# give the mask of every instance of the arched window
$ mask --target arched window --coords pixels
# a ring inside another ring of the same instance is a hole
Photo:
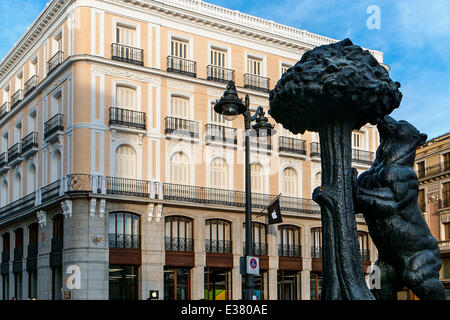
[[[232,253],[231,230],[231,223],[227,221],[218,219],[211,219],[205,221],[205,247],[207,253],[223,253],[230,254]]]
[[[253,193],[264,193],[264,187],[263,172],[263,168],[260,164],[256,163],[250,165],[251,184],[252,192]]]
[[[282,194],[288,196],[294,197],[298,196],[298,183],[297,172],[292,168],[287,168],[283,170],[282,177]]]
[[[282,225],[278,227],[278,248],[279,256],[301,257],[301,236],[300,227],[292,225]]]
[[[322,258],[322,232],[321,227],[316,227],[311,229],[311,254],[312,258]]]
[[[21,176],[19,172],[18,172],[14,175],[13,192],[13,201],[15,201],[21,198],[22,194],[22,180]]]
[[[37,183],[36,168],[34,164],[33,164],[28,167],[28,171],[26,179],[27,179],[27,194],[29,194],[36,191],[37,187]]]
[[[137,95],[136,90],[137,89],[126,86],[121,85],[116,87],[116,107],[122,109],[133,110],[137,110]]]
[[[165,251],[178,251],[193,252],[193,221],[191,218],[179,216],[170,216],[165,218]]]
[[[59,150],[56,150],[51,156],[51,166],[50,171],[51,175],[50,176],[51,182],[53,182],[57,181],[61,178],[62,172],[62,161],[61,154]]]
[[[190,118],[190,103],[189,99],[181,96],[172,96],[171,99],[171,116],[179,118],[188,119]]]
[[[179,184],[184,185],[190,185],[190,178],[189,161],[187,156],[182,152],[177,152],[171,157],[170,164],[170,179],[171,183]]]
[[[253,240],[253,246],[254,250],[253,254],[258,256],[267,255],[268,255],[267,229],[267,225],[262,223],[257,222],[253,222],[252,224],[253,228],[252,232]],[[243,252],[245,255],[246,251],[246,244],[244,241],[243,246]],[[245,234],[245,228],[242,233]]]
[[[226,162],[223,158],[216,158],[211,162],[210,175],[210,185],[212,188],[227,189],[228,187],[228,166]]]
[[[132,179],[136,179],[137,164],[136,153],[132,147],[128,145],[121,145],[116,149],[115,156],[115,173],[116,177]]]
[[[9,202],[9,189],[8,182],[5,180],[4,180],[1,187],[1,205],[2,207],[8,204]]]
[[[320,187],[321,185],[321,172],[317,173],[315,176],[314,187],[317,188],[315,187]]]
[[[360,248],[361,255],[361,259],[363,260],[370,261],[370,257],[369,242],[369,234],[366,232],[362,231],[358,231],[358,236]]]
[[[115,248],[136,249],[140,248],[140,220],[138,215],[132,213],[124,212],[109,213],[109,248]]]

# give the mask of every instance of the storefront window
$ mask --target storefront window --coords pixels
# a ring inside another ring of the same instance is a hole
[[[182,268],[172,268],[166,267],[164,271],[164,300],[190,300],[190,270]]]
[[[280,270],[282,271],[278,271],[278,276],[277,274],[278,282],[277,288],[278,290],[278,300],[301,300],[301,279],[300,272],[294,271],[286,271]]]
[[[254,293],[257,297],[258,300],[268,300],[269,296],[268,295],[268,272],[266,271],[260,271],[262,272],[258,275],[254,275]],[[243,291],[244,293],[246,277],[244,274],[242,277],[242,287]]]
[[[138,279],[137,272],[138,266],[124,265],[110,265],[109,272],[109,300],[138,300]]]
[[[232,287],[231,283],[232,279],[231,276],[232,274],[230,269],[221,269],[205,268],[205,276],[204,280],[205,288],[205,300],[232,300],[232,293],[231,289]]]

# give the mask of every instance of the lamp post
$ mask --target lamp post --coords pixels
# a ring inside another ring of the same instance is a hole
[[[256,121],[256,125],[253,125],[253,129],[257,132],[258,136],[271,135],[275,133],[274,127],[268,121],[267,117],[265,117],[263,108],[260,105],[252,117],[249,107],[251,102],[247,93],[245,97],[245,103],[238,97],[234,81],[229,81],[226,90],[220,100],[216,101],[214,108],[215,112],[223,115],[224,119],[231,121],[241,114],[244,116],[245,138],[245,196],[246,200],[245,205],[245,262],[248,255],[253,257],[254,251],[252,230],[251,189],[250,164],[250,148],[249,137],[251,126],[251,122]],[[254,292],[254,275],[246,273],[246,278],[245,282],[244,295],[244,300],[253,300]]]

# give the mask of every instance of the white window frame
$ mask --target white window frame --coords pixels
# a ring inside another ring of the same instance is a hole
[[[222,68],[231,69],[232,71],[232,63],[231,54],[232,50],[231,47],[226,46],[222,45],[212,42],[208,42],[208,65],[212,64],[211,63],[211,54],[213,49],[226,52],[227,57],[226,58],[226,66]]]
[[[142,111],[141,100],[141,86],[138,84],[129,81],[117,80],[113,80],[112,104],[116,109],[117,107],[117,87],[119,86],[123,86],[132,88],[136,90],[136,111]]]
[[[189,114],[189,118],[185,120],[189,120],[193,121],[194,117],[194,97],[192,94],[188,94],[184,92],[174,91],[169,91],[168,94],[168,104],[169,108],[168,112],[168,116],[172,117],[173,116],[172,107],[172,97],[174,96],[178,96],[189,100],[189,109],[190,107]]]
[[[128,28],[134,28],[136,31],[136,48],[141,49],[141,30],[140,25],[139,23],[135,23],[127,20],[123,20],[115,17],[113,19],[113,28],[112,32],[113,36],[113,40],[112,38],[113,43],[117,43],[117,25],[121,25]]]
[[[263,77],[267,77],[267,59],[265,55],[263,55],[251,52],[245,51],[245,61],[244,59],[245,67],[245,72],[243,73],[249,73],[248,64],[248,59],[251,58],[257,59],[261,60],[262,64],[261,62],[262,71],[260,76]]]
[[[186,59],[193,61],[194,60],[193,55],[194,48],[193,47],[193,38],[185,35],[181,35],[176,33],[169,32],[168,35],[168,56],[171,56],[171,50],[172,38],[173,38],[180,41],[184,41],[188,43],[188,56]]]

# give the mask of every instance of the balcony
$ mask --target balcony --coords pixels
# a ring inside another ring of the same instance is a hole
[[[268,244],[266,243],[253,243],[253,255],[258,256],[267,256],[268,254]],[[246,242],[243,242],[243,254],[246,255]]]
[[[252,89],[257,91],[261,91],[267,93],[270,91],[269,87],[269,83],[270,79],[268,78],[257,75],[247,73],[245,74],[244,75],[244,88],[247,88]]]
[[[0,119],[1,119],[9,112],[10,108],[10,104],[9,102],[5,102],[0,108]]]
[[[227,127],[219,125],[211,124],[209,124],[205,125],[205,132],[206,130],[205,141],[207,142],[225,143],[237,145],[237,130],[234,128]]]
[[[188,136],[192,138],[199,138],[199,125],[197,121],[194,121],[180,118],[170,117],[165,117],[165,134]]]
[[[111,56],[112,60],[128,63],[136,65],[143,66],[144,62],[143,50],[141,49],[128,46],[117,43],[113,43],[111,46]]]
[[[8,170],[9,169],[8,162],[8,152],[3,152],[5,153],[0,154],[0,173],[4,173],[3,172]]]
[[[316,142],[311,142],[310,146],[311,148],[310,153],[310,157],[319,157],[320,159],[320,143]]]
[[[38,243],[28,244],[28,249],[27,264],[26,269],[29,271],[33,270],[37,270],[37,263],[38,247]]]
[[[231,254],[232,252],[232,241],[224,240],[217,240],[205,239],[205,249],[206,253],[214,253],[227,254]]]
[[[62,256],[63,242],[63,238],[61,237],[56,237],[51,239],[51,243],[50,262],[50,267],[58,267],[62,266]]]
[[[354,162],[363,164],[367,165],[371,165],[374,159],[374,153],[372,152],[361,150],[356,149],[352,149],[352,161]]]
[[[34,75],[25,83],[24,88],[24,95],[27,96],[31,91],[34,88],[38,85],[39,81],[39,77],[36,75]]]
[[[207,80],[215,81],[220,82],[226,83],[229,81],[234,81],[234,75],[235,71],[231,69],[227,69],[222,67],[212,65],[208,65],[207,68]]]
[[[0,272],[3,275],[7,275],[9,272],[9,265],[10,255],[10,251],[2,251],[1,263]]]
[[[196,77],[196,62],[182,58],[172,56],[168,56],[167,59],[167,71],[169,72],[180,73],[180,74],[192,77]]]
[[[21,152],[21,142],[18,142],[8,149],[8,164],[10,167],[13,166],[21,161],[22,161]]]
[[[193,252],[194,250],[194,242],[192,238],[187,238],[169,237],[165,237],[165,250],[167,251],[182,252]]]
[[[63,120],[63,114],[56,114],[56,115],[46,122],[45,121],[44,135],[44,139],[48,139],[52,138],[58,134],[58,133],[62,133],[64,131]]]
[[[24,137],[21,141],[21,152],[22,158],[26,158],[28,156],[37,152],[38,148],[38,133],[36,132],[31,132],[31,133]]]
[[[419,179],[422,179],[431,177],[447,173],[450,174],[450,162],[446,161],[447,162],[442,162],[438,164],[427,167],[416,171]]]
[[[284,257],[301,257],[301,246],[297,245],[287,244],[279,244],[278,247],[278,255]]]
[[[150,197],[151,191],[151,185],[150,181],[131,179],[116,177],[106,177],[106,185],[107,193],[109,194],[126,196],[135,197]]]
[[[108,237],[109,243],[109,248],[120,249],[140,249],[141,244],[140,243],[140,235],[121,234],[111,233],[110,233]]]
[[[132,110],[111,107],[109,110],[109,117],[110,115],[109,125],[112,126],[116,125],[117,126],[131,128],[141,130],[146,130],[146,112],[140,112]]]
[[[450,251],[450,240],[445,240],[441,241],[438,241],[438,245],[441,251]]]
[[[58,51],[47,63],[48,70],[47,75],[48,75],[58,66],[62,63],[64,58],[64,54],[62,51]]]
[[[14,109],[14,108],[19,102],[23,100],[23,91],[24,90],[20,89],[14,93],[11,98],[11,103],[10,110]]]
[[[312,246],[311,249],[311,258],[321,259],[322,257],[322,247],[318,246]]]
[[[304,140],[281,136],[280,138],[279,136],[279,147],[278,151],[281,152],[289,153],[293,154],[306,155],[306,143]]]

